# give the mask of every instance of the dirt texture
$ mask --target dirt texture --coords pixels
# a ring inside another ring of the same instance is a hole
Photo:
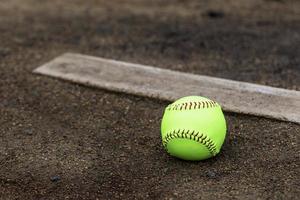
[[[290,123],[230,113],[226,113],[228,134],[221,153],[215,158],[200,162],[187,162],[167,156],[162,146],[160,136],[160,121],[167,102],[90,88],[42,76],[31,74],[34,68],[65,52],[75,52],[172,69],[192,73],[208,75],[292,89],[300,91],[300,1],[296,0],[171,0],[110,0],[80,0],[0,0],[0,199],[297,199],[300,194],[300,150],[299,146],[300,126]]]

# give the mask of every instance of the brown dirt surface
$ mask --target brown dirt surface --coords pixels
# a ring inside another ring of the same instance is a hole
[[[166,102],[90,88],[32,74],[34,68],[65,52],[74,52],[167,68],[192,73],[209,75],[292,89],[300,90],[300,0],[202,0],[134,0],[130,1],[118,0],[80,0],[0,0],[0,199],[296,199],[300,194],[300,150],[299,145],[300,125],[250,116],[227,113],[228,133],[222,152],[215,158],[200,162],[186,162],[168,156],[161,145],[160,134],[160,122]]]

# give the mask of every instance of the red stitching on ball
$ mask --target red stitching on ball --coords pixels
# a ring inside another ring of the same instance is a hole
[[[186,130],[188,131],[177,129],[179,130],[174,130],[170,132],[169,131],[163,139],[163,144],[166,149],[168,142],[174,139],[178,138],[189,139],[196,141],[205,146],[214,157],[217,154],[216,145],[208,136],[202,133],[198,132],[194,130]],[[180,133],[182,134],[179,134]]]
[[[165,109],[170,110],[188,110],[201,109],[217,107],[219,106],[216,102],[212,101],[201,101],[197,102],[188,102],[177,104],[171,104]]]

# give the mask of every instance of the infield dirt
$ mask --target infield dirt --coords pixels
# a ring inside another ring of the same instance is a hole
[[[32,74],[34,68],[65,52],[75,52],[172,69],[192,73],[209,75],[291,89],[300,90],[300,2],[296,0],[262,0],[224,1],[168,0],[99,1],[21,0],[0,0],[0,169],[0,199],[218,199],[296,199],[299,195],[300,170],[299,125],[256,117],[226,113],[228,135],[220,155],[203,162],[185,162],[168,156],[161,145],[160,134],[160,121],[167,102],[93,89]]]

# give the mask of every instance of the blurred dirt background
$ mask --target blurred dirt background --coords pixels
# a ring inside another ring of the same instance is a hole
[[[300,1],[294,0],[149,0],[90,0],[86,1],[72,0],[0,0],[0,199],[220,199],[296,199],[299,195],[300,170],[299,125],[256,117],[226,113],[228,125],[228,137],[219,156],[203,162],[186,162],[169,157],[162,148],[159,129],[162,114],[167,102],[89,88],[32,74],[34,68],[65,52],[75,52],[172,69],[192,73],[209,75],[291,89],[300,90]]]

